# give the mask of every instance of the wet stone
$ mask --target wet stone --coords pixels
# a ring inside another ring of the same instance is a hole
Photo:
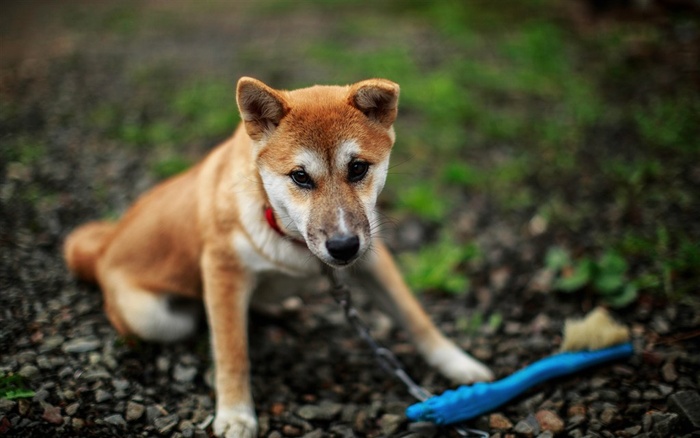
[[[52,368],[53,368],[53,366],[46,356],[38,356],[36,360],[37,367],[43,370],[48,370]]]
[[[69,405],[65,408],[65,411],[67,415],[71,416],[75,415],[80,406],[80,402],[76,402]]]
[[[145,408],[142,404],[131,401],[127,403],[125,415],[126,415],[126,421],[134,421],[140,419],[143,415],[145,411]]]
[[[680,421],[682,422],[688,427],[696,429],[700,429],[700,394],[696,391],[681,391],[670,396],[668,400],[669,409],[679,415]]]
[[[124,379],[113,379],[112,381],[112,385],[115,389],[117,391],[125,391],[129,388],[130,384],[128,380]]]
[[[55,335],[44,338],[42,343],[37,350],[41,353],[44,353],[52,351],[59,347],[64,343],[65,339],[62,335]]]
[[[26,399],[22,399],[18,401],[18,411],[20,415],[25,416],[27,415],[31,406],[31,401],[30,401]]]
[[[110,400],[113,398],[112,394],[102,389],[98,389],[95,393],[95,401],[98,403],[102,403],[106,401]]]
[[[43,405],[44,410],[42,415],[42,419],[50,423],[54,424],[59,425],[63,423],[63,418],[61,414],[61,408],[56,406],[51,405],[45,402]]]
[[[18,374],[23,377],[27,379],[31,380],[39,376],[39,370],[36,366],[27,364],[28,365],[24,365],[19,371]]]
[[[381,428],[383,434],[389,436],[393,435],[398,429],[403,421],[403,417],[399,415],[393,414],[384,414],[379,420],[379,424]]]
[[[42,389],[39,390],[35,392],[35,394],[32,399],[33,401],[42,402],[48,398],[50,394],[48,390],[42,388]]]
[[[559,434],[564,430],[565,426],[564,422],[555,412],[547,410],[542,410],[537,412],[535,416],[539,425],[541,430],[546,431],[550,431],[555,434]]]
[[[92,351],[96,350],[100,347],[101,343],[99,339],[91,337],[87,337],[85,338],[77,338],[69,341],[63,344],[62,350],[67,353],[83,353]]]
[[[5,414],[13,410],[18,403],[17,401],[0,398],[0,414]]]
[[[184,383],[192,382],[197,374],[197,368],[193,366],[185,366],[180,364],[176,364],[173,370],[173,377],[177,382]]]
[[[431,438],[435,436],[438,432],[438,428],[434,423],[430,422],[417,422],[415,423],[410,423],[408,427],[409,431],[413,432],[419,436],[425,438]]]
[[[567,423],[569,427],[576,427],[582,425],[586,420],[586,416],[584,415],[573,415],[568,418]]]
[[[508,418],[503,415],[499,413],[489,415],[489,428],[497,430],[510,430],[513,426],[512,422]]]
[[[600,419],[604,424],[608,425],[613,423],[616,419],[618,413],[618,409],[615,407],[606,407],[601,413],[600,415]]]
[[[678,375],[673,361],[667,361],[661,369],[661,374],[664,380],[669,383],[673,383],[678,379]]]
[[[297,437],[298,437],[302,436],[303,432],[301,428],[290,424],[285,424],[282,428],[282,432],[284,436]]]
[[[58,374],[59,378],[64,379],[68,378],[72,376],[74,371],[71,367],[67,366],[61,369]]]
[[[319,405],[305,405],[297,410],[297,415],[307,420],[316,420],[329,421],[336,417],[341,411],[343,407],[341,404],[331,403],[323,403]]]
[[[165,435],[172,431],[179,422],[179,417],[175,414],[170,415],[158,418],[154,421],[154,425],[160,435]]]
[[[104,418],[104,421],[109,424],[120,427],[124,428],[127,424],[122,415],[118,414],[114,414]]]
[[[111,374],[106,370],[102,368],[96,368],[89,370],[82,374],[80,377],[88,381],[93,381],[111,378]]]
[[[679,425],[679,415],[674,413],[667,413],[665,414],[661,414],[655,415],[654,420],[653,426],[652,430],[659,436],[664,437],[669,437],[673,435]]]
[[[149,424],[155,424],[156,420],[168,414],[161,406],[157,405],[151,405],[146,408],[146,412],[147,420]]]
[[[626,428],[621,431],[620,431],[619,435],[625,437],[633,437],[639,435],[642,429],[642,426],[639,425]]]
[[[540,427],[538,422],[535,416],[532,414],[517,423],[513,429],[513,431],[517,433],[528,437],[532,437],[540,433]]]
[[[72,418],[71,421],[71,425],[73,429],[79,430],[83,428],[85,424],[85,422],[83,419],[77,418]]]

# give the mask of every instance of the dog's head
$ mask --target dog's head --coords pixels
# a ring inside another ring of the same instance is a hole
[[[333,266],[347,266],[359,258],[369,247],[375,219],[375,202],[385,183],[391,149],[395,139],[393,124],[397,114],[399,86],[389,80],[371,79],[348,86],[318,86],[292,91],[275,90],[252,78],[240,78],[237,89],[237,102],[247,132],[252,141],[257,165],[269,202],[286,233],[303,239],[311,251],[324,262]]]

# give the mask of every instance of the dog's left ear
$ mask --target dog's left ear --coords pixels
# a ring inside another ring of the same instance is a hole
[[[253,140],[258,141],[262,140],[272,133],[277,127],[284,116],[288,113],[290,108],[282,92],[275,90],[258,80],[247,77],[243,77],[238,81],[237,90],[237,101],[240,113],[245,125],[246,130],[248,134]]]
[[[396,118],[398,110],[398,102],[400,89],[398,84],[388,80],[382,79],[371,79],[356,83],[350,87],[348,98],[349,104],[358,109],[370,119],[379,123],[383,126],[388,129],[392,126]]]

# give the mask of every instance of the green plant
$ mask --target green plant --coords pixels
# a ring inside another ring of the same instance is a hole
[[[545,258],[545,265],[559,274],[553,285],[554,289],[564,292],[573,292],[588,287],[600,295],[605,302],[614,307],[623,307],[630,304],[636,300],[638,292],[637,283],[628,279],[627,274],[628,266],[624,258],[616,251],[608,249],[596,260],[587,257],[583,257],[577,260],[572,260],[569,253],[563,248],[556,247],[550,249]]]
[[[647,235],[630,230],[623,238],[621,242],[621,249],[626,253],[642,259],[645,263],[645,268],[641,273],[638,282],[639,287],[645,289],[655,289],[670,297],[680,297],[695,290],[693,278],[697,278],[698,270],[700,263],[700,245],[689,236],[681,232],[672,233],[665,225],[658,225],[654,232]]]
[[[456,294],[464,294],[469,291],[470,283],[464,272],[459,268],[467,262],[476,260],[481,256],[477,244],[458,245],[454,239],[445,234],[438,242],[426,246],[416,253],[406,253],[401,255],[399,259],[404,269],[408,283],[416,291],[436,290]]]
[[[35,392],[27,387],[26,379],[20,375],[12,374],[7,375],[3,374],[0,377],[0,398],[8,399],[8,400],[24,398],[30,398],[34,396]]]
[[[476,310],[470,317],[464,316],[457,319],[456,324],[457,329],[469,335],[474,335],[478,333],[482,326],[486,326],[487,330],[491,333],[495,333],[502,326],[503,320],[502,314],[497,312],[491,314],[485,322],[485,316],[482,311]]]

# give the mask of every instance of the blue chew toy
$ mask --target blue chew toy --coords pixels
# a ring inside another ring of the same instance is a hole
[[[626,358],[633,354],[632,344],[628,342],[599,350],[569,352],[561,353],[539,360],[507,377],[495,382],[483,382],[462,386],[454,390],[449,390],[440,395],[434,396],[423,402],[409,406],[406,411],[407,418],[412,421],[430,421],[442,426],[469,420],[488,412],[509,401],[529,389],[547,380],[573,373],[610,361]]]

